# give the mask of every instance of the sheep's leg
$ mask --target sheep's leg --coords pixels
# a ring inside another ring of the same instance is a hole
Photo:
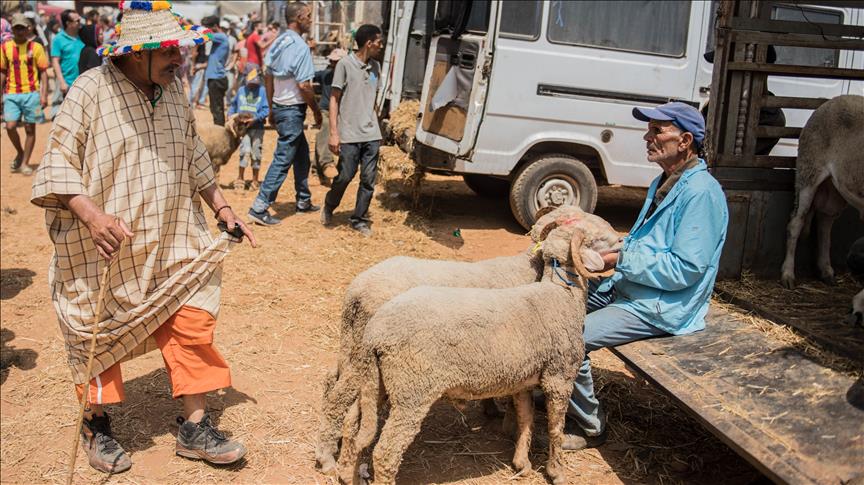
[[[502,432],[507,436],[511,437],[515,440],[517,433],[517,419],[516,410],[512,399],[508,398],[505,403],[505,408],[502,423]]]
[[[562,375],[544,376],[541,383],[546,397],[549,443],[549,452],[547,466],[547,472],[555,485],[560,485],[567,482],[562,458],[563,450],[565,416],[567,410],[569,393],[573,379],[568,379]]]
[[[530,389],[519,393],[512,396],[512,401],[516,411],[517,429],[516,444],[514,453],[513,464],[517,472],[526,472],[531,470],[531,463],[529,459],[529,453],[533,429],[534,418],[533,399]]]
[[[405,452],[420,430],[422,422],[432,405],[434,398],[419,405],[410,405],[394,403],[391,398],[391,409],[390,414],[384,426],[378,443],[375,447],[373,455],[373,462],[375,474],[375,483],[383,483],[388,484],[395,483],[396,474]]]
[[[830,179],[821,184],[814,201],[814,206],[818,214],[818,247],[817,266],[819,270],[821,279],[826,283],[832,286],[835,282],[834,273],[830,260],[831,230],[834,222],[840,215],[847,204]]]
[[[794,269],[797,244],[807,212],[809,211],[819,183],[815,183],[801,188],[797,193],[795,210],[791,219],[787,227],[787,241],[785,258],[781,270],[781,283],[786,287],[792,289],[795,284],[795,273]]]
[[[322,404],[322,413],[318,441],[315,454],[317,464],[323,473],[333,472],[336,468],[336,462],[335,457],[339,450],[339,442],[344,418],[350,406],[355,402],[359,392],[359,375],[351,364],[344,365],[338,379],[329,391],[329,394],[325,394]]]

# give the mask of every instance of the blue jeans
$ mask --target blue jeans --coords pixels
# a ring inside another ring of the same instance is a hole
[[[203,84],[203,88],[197,104],[205,104],[208,94],[208,88],[204,77],[205,75],[205,69],[199,69],[194,75],[190,87],[189,100],[190,104],[195,104],[194,95],[198,88]]]
[[[587,313],[584,328],[584,336],[586,355],[575,381],[569,404],[568,416],[574,418],[588,436],[597,436],[604,432],[605,422],[599,401],[595,395],[588,353],[606,347],[611,347],[647,338],[670,335],[646,322],[635,315],[620,308],[608,305],[615,300],[615,292],[600,293],[596,290],[599,283],[591,282],[588,290]]]
[[[349,219],[350,223],[355,226],[361,223],[369,223],[367,213],[372,199],[377,172],[380,140],[365,142],[340,144],[340,151],[338,165],[338,176],[332,181],[332,186],[325,199],[325,207],[331,211],[338,207],[347,187],[360,167],[360,183],[357,194],[354,212]]]
[[[297,206],[305,208],[311,204],[311,194],[308,183],[310,164],[309,146],[303,130],[307,106],[303,104],[286,106],[273,103],[273,112],[278,137],[277,144],[272,161],[260,186],[259,193],[252,205],[252,212],[263,213],[274,203],[289,170],[293,163],[294,183]]]

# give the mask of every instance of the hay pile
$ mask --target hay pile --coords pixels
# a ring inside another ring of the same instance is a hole
[[[416,133],[416,127],[420,118],[418,117],[420,108],[419,101],[413,100],[405,100],[396,107],[390,114],[390,121],[389,125],[391,137],[394,143],[400,147],[405,152],[410,154],[413,150],[414,140]]]

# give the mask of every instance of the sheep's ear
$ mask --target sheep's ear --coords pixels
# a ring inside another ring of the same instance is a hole
[[[598,252],[588,248],[582,248],[580,251],[583,263],[586,269],[592,272],[599,272],[603,270],[605,265],[602,256]]]

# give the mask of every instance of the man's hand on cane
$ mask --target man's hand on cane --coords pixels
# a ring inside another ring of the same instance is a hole
[[[85,223],[89,231],[99,253],[102,257],[109,261],[114,257],[122,242],[126,237],[133,238],[134,234],[122,219],[116,216],[101,212],[88,219]]]

